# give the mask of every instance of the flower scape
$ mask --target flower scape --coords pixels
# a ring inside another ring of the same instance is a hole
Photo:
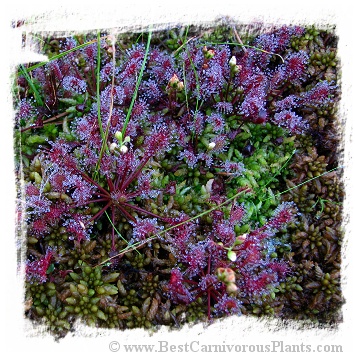
[[[125,329],[136,328],[156,329],[163,325],[179,328],[185,323],[208,322],[230,315],[270,316],[329,324],[340,323],[342,299],[340,280],[342,230],[341,211],[343,192],[338,160],[339,132],[336,105],[340,97],[338,78],[337,39],[332,30],[286,25],[262,31],[239,29],[240,37],[234,25],[220,25],[209,29],[187,26],[164,31],[113,36],[101,32],[60,38],[37,34],[42,49],[49,59],[46,63],[19,65],[14,88],[15,116],[14,141],[17,179],[19,188],[18,227],[25,251],[25,314],[27,318],[46,327],[57,338],[66,336],[77,320],[92,327]]]

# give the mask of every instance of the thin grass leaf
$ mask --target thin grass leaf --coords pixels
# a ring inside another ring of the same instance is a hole
[[[125,138],[125,134],[130,118],[131,113],[133,109],[134,104],[138,94],[138,89],[140,85],[142,79],[145,66],[147,59],[150,46],[150,43],[152,35],[152,30],[150,30],[148,36],[147,45],[142,65],[140,71],[139,76],[137,80],[134,93],[128,110],[124,124],[122,130],[122,137]]]
[[[307,183],[312,181],[329,173],[343,167],[344,166],[339,166],[335,168],[325,172],[315,177],[309,179],[297,185],[286,190],[276,194],[275,196],[279,196],[290,191],[291,191],[296,188],[302,186]]]
[[[133,248],[133,245],[130,245],[130,244],[121,234],[114,225],[107,212],[105,210],[105,213],[110,223],[117,234],[126,244],[127,242],[128,247],[132,246]],[[141,254],[138,250],[134,249],[140,256]]]
[[[287,159],[283,165],[269,180],[263,187],[262,185],[262,188],[267,186],[276,176],[280,174],[283,169],[287,166],[289,162],[292,158],[296,152],[296,148],[294,151],[293,149],[292,155]]]
[[[173,226],[167,228],[157,233],[146,239],[142,242],[138,242],[134,244],[129,246],[122,250],[116,255],[110,258],[105,260],[99,264],[98,265],[102,265],[108,262],[112,259],[116,258],[134,249],[140,248],[142,246],[160,236],[160,235],[165,233],[184,224],[188,223],[201,217],[223,206],[232,201],[237,197],[242,194],[245,193],[250,190],[249,188],[245,188],[245,189],[237,193],[230,198],[226,200],[220,204],[200,213],[200,214],[197,215],[185,221],[179,223]]]
[[[200,91],[200,88],[198,75],[195,67],[191,58],[189,51],[187,49],[187,52],[189,59],[191,65],[194,72],[195,77],[196,81],[196,88],[199,94]],[[196,104],[194,116],[194,122],[195,124],[196,116],[197,112],[199,108],[199,100],[197,95],[196,100]],[[194,139],[195,133],[193,130],[192,135],[192,139]],[[185,78],[185,67],[183,62],[183,64],[184,76]],[[187,96],[186,91],[185,89],[186,99],[187,101]],[[201,107],[203,102],[202,100],[200,107]]]
[[[21,63],[20,65],[20,70],[24,76],[32,90],[34,94],[36,102],[41,106],[43,106],[43,102],[40,95],[35,86],[33,82],[31,77],[29,76],[28,71]]]
[[[249,45],[239,43],[235,42],[207,42],[205,43],[200,45],[201,47],[203,46],[207,46],[212,44],[217,45],[233,45],[243,47],[251,48],[258,51],[269,54],[277,56],[281,59],[283,63],[285,62],[283,57],[279,54],[267,51],[257,47]]]
[[[100,91],[100,72],[101,52],[101,44],[100,31],[98,31],[97,38],[97,65],[96,72],[97,70],[96,77],[96,99],[97,103],[98,119],[99,126],[101,138],[103,139],[104,137],[103,129],[102,127],[101,112]]]
[[[66,55],[70,53],[85,47],[91,44],[96,42],[98,40],[92,40],[77,46],[69,50],[63,52],[57,55],[55,55],[46,61],[41,62],[28,68],[27,71],[29,72],[35,69],[45,65],[49,63],[50,62],[65,56]]]
[[[187,40],[187,37],[189,29],[190,26],[187,26],[184,38],[183,44],[178,47],[173,53],[173,56],[177,56],[178,55],[180,50],[181,50],[191,41],[197,38],[201,37],[201,35],[199,36],[194,36]]]
[[[114,44],[113,47],[113,59],[112,57],[113,65],[113,71],[111,84],[111,88],[110,105],[108,122],[107,123],[105,133],[103,133],[101,117],[100,108],[100,50],[100,37],[98,32],[98,37],[97,41],[98,45],[98,56],[97,75],[96,79],[97,91],[98,116],[98,118],[100,129],[100,134],[102,139],[102,143],[98,160],[95,169],[94,175],[96,176],[98,172],[101,162],[104,150],[109,154],[109,149],[107,144],[107,140],[109,132],[113,106],[113,99],[114,77],[115,59],[115,55]]]

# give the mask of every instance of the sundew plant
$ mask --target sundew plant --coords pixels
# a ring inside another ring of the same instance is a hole
[[[14,133],[16,172],[19,184],[18,227],[25,253],[25,316],[37,323],[44,324],[56,337],[64,337],[76,320],[93,327],[126,329],[139,327],[153,329],[163,325],[179,327],[188,322],[212,321],[231,315],[273,316],[285,319],[305,319],[325,324],[342,321],[339,311],[342,301],[340,284],[341,208],[343,195],[337,152],[339,141],[336,106],[340,96],[338,81],[337,39],[332,30],[297,26],[275,26],[268,30],[252,31],[229,24],[207,29],[189,26],[162,31],[149,31],[114,36],[103,32],[59,38],[38,34],[34,37],[49,61],[19,65],[14,84],[15,124]]]

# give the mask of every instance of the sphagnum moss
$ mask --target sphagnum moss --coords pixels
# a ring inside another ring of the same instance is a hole
[[[260,35],[239,35],[234,25],[226,24],[202,33],[198,27],[184,27],[164,33],[121,35],[114,40],[104,34],[45,40],[44,52],[50,54],[50,62],[21,67],[17,84],[17,108],[15,132],[17,165],[23,166],[27,222],[26,314],[31,320],[44,321],[55,334],[63,336],[77,319],[93,326],[124,329],[138,327],[152,329],[160,325],[180,326],[184,323],[209,320],[236,313],[317,319],[332,322],[342,301],[339,280],[341,237],[341,206],[343,191],[336,168],[337,158],[333,153],[338,144],[335,104],[338,98],[336,38],[331,31],[285,25]],[[228,280],[221,272],[232,271],[233,282]]]

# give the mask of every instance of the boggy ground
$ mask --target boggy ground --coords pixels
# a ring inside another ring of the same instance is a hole
[[[231,314],[248,314],[311,321],[329,326],[342,320],[340,309],[343,302],[340,283],[343,190],[339,160],[341,133],[337,116],[337,103],[339,99],[337,41],[334,30],[295,26],[283,26],[259,33],[230,24],[206,29],[191,26],[160,32],[121,35],[115,38],[103,33],[77,35],[66,38],[55,38],[39,33],[41,49],[50,57],[49,63],[20,65],[14,86],[16,117],[14,134],[19,197],[19,233],[23,235],[26,252],[26,280],[25,313],[29,319],[46,325],[55,336],[64,337],[78,319],[91,326],[124,329],[138,327],[153,329],[161,325],[178,327],[187,322],[210,321]]]

